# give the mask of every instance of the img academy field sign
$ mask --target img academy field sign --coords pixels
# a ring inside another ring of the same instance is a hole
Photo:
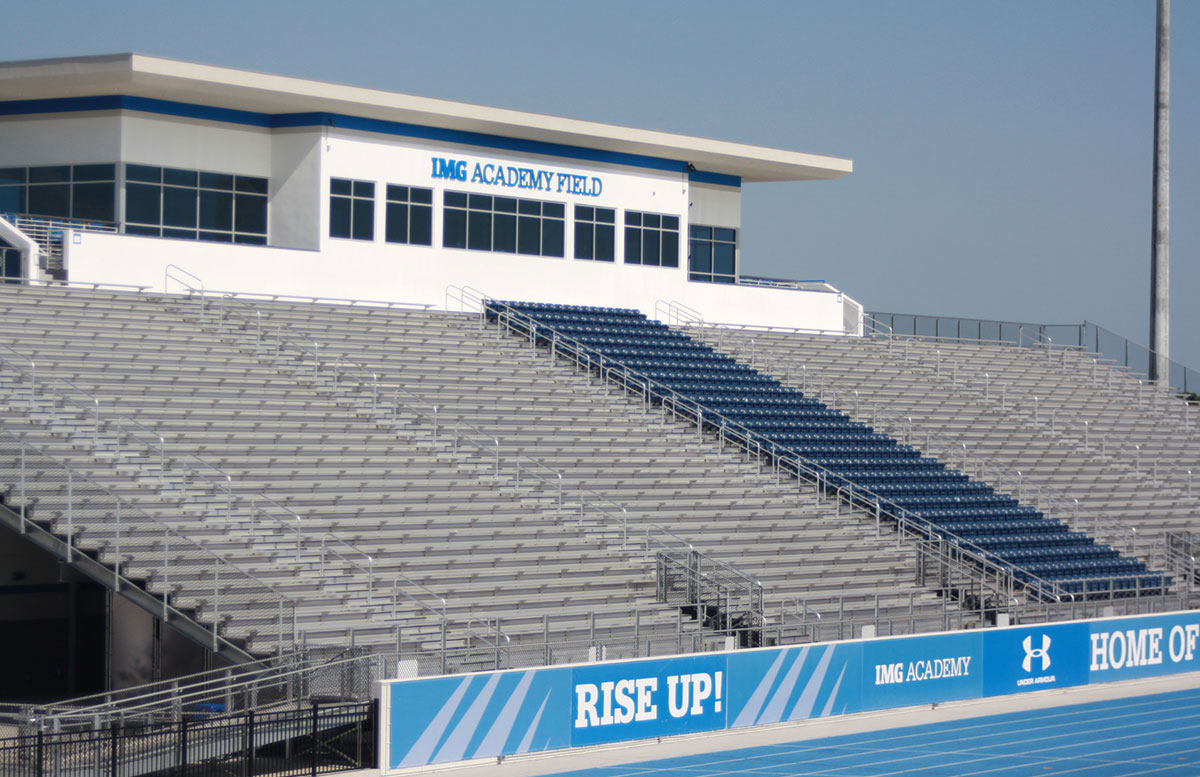
[[[1183,613],[738,651],[383,682],[382,690],[383,768],[387,771],[424,765],[519,754],[783,722],[1200,670],[1200,612]]]

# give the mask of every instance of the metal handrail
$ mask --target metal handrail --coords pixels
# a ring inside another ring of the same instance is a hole
[[[204,289],[203,281],[198,276],[175,264],[168,264],[164,269],[164,292],[166,294],[169,280],[174,280],[186,289],[190,290],[192,288],[189,284],[191,280],[198,283],[200,293],[203,293]]]
[[[893,336],[893,327],[883,323],[869,313],[864,313],[863,319],[864,327],[870,329],[866,336],[881,335],[887,337]]]
[[[787,597],[783,600],[785,604],[789,603],[792,604],[802,621],[807,623],[807,619],[810,614],[814,615],[818,621],[822,620],[821,613],[810,607],[801,599],[797,597]],[[786,614],[787,610],[781,610]]]
[[[524,473],[558,490],[560,508],[563,503],[563,474],[535,459],[519,452],[512,458],[504,458],[500,437],[461,420],[449,428],[455,452],[461,444],[466,443],[481,451],[491,450],[493,454],[493,467],[496,474],[500,473],[502,459],[513,463],[518,480]],[[624,542],[628,542],[628,521],[626,508],[581,485],[578,490],[581,514],[590,509],[620,522]],[[306,335],[286,325],[271,323],[270,328],[292,334],[292,347],[299,349],[302,354],[312,352],[314,360],[314,372],[319,363],[319,345]],[[355,369],[364,381],[369,375],[373,386],[378,385],[378,372],[339,356],[333,366],[335,370]],[[750,584],[761,586],[753,577],[726,563],[703,554],[711,565],[737,575]],[[676,541],[678,545],[693,549],[690,543],[656,524],[639,524],[639,527],[658,530],[660,534]],[[414,399],[433,411],[436,435],[437,406],[413,395]],[[602,508],[598,502],[606,503],[620,510],[620,517]],[[643,541],[648,549],[651,542],[659,542],[664,547],[670,547],[669,541],[647,538]],[[478,294],[477,290],[464,286],[459,290],[462,295]],[[261,316],[255,315],[256,329],[260,337],[262,330]],[[233,300],[249,310],[250,306],[240,300]],[[591,503],[583,497],[588,493],[595,499]],[[417,411],[406,403],[400,403],[412,412]],[[231,299],[227,297],[219,297],[218,304]],[[552,478],[543,477],[539,472],[551,474]],[[526,461],[530,466],[521,466]]]
[[[1023,500],[1027,491],[1033,491],[1035,505],[1072,515],[1074,523],[1078,523],[1078,500],[1057,489],[1024,482],[1020,471],[989,458],[975,454],[970,457],[976,462],[981,478],[987,478],[987,472],[998,473],[1002,479],[1015,480],[1018,488],[1017,498]],[[895,429],[903,429],[907,443],[912,444],[912,417],[899,416],[881,410],[868,400],[872,426],[878,427],[881,420]],[[962,469],[967,468],[967,444],[946,435],[926,430],[926,448],[930,448],[930,441],[937,441],[947,452],[947,459],[953,458],[948,452],[961,446],[963,450]],[[1109,532],[1106,539],[1124,544],[1138,538],[1135,527],[1111,521],[1103,521]],[[811,381],[817,395],[843,407],[848,407],[848,403],[842,399],[842,391],[836,388],[827,389],[823,381]],[[772,356],[763,368],[774,373],[777,359],[790,369],[797,362],[789,357]],[[812,392],[806,370],[804,370],[801,391]],[[854,414],[862,416],[859,406],[860,394],[854,391]],[[1093,519],[1094,528],[1099,532],[1103,519],[1097,512]],[[1130,553],[1138,553],[1136,544],[1126,545]],[[985,376],[984,396],[988,395],[987,372]],[[760,362],[755,351],[751,356],[751,362]],[[736,353],[739,349],[731,349]]]
[[[232,698],[249,691],[260,693],[270,688],[287,687],[297,680],[318,672],[342,669],[361,663],[377,660],[376,655],[368,654],[335,657],[329,660],[312,659],[300,652],[283,657],[277,665],[244,669],[240,666],[236,668],[236,675],[231,676],[231,668],[220,669],[157,682],[133,688],[81,697],[64,702],[25,707],[30,722],[35,725],[52,721],[51,728],[70,726],[73,720],[92,725],[97,717],[119,715],[122,721],[167,710],[172,718],[178,716],[188,704],[217,696]]]
[[[12,285],[5,291],[13,291],[12,286],[50,287],[83,288],[97,291],[106,289],[127,290],[132,290],[139,293],[148,291],[154,287],[148,285],[126,284],[97,281],[82,281],[60,280],[49,278],[35,279],[18,275],[14,276],[0,274],[0,282]]]
[[[723,333],[727,331],[793,334],[809,336],[846,336],[845,329],[806,328],[777,325],[717,322],[705,321],[677,324],[684,328],[693,327],[697,329],[710,329],[717,332],[718,348],[721,348]]]
[[[189,472],[195,480],[201,480],[218,493],[223,491],[227,498],[227,511],[231,519],[234,508],[234,478],[218,466],[193,453],[185,451],[176,454],[171,463],[184,469],[185,477]],[[285,532],[294,527],[296,535],[296,557],[301,553],[303,522],[299,514],[261,492],[247,496],[238,494],[235,501],[242,506],[249,499],[251,516],[262,515],[272,520]],[[93,442],[98,445],[100,399],[72,383],[60,378],[53,379],[70,386],[89,400],[88,404],[81,403],[42,380],[38,381],[32,368],[29,372],[32,381],[86,412],[91,410],[97,414]],[[118,427],[117,446],[121,445],[120,431],[126,426],[141,430],[157,442],[160,467],[160,482],[166,478],[167,460],[165,454],[166,441],[163,435],[133,419],[123,415],[113,415],[107,420]],[[258,508],[260,502],[275,507],[285,515],[279,516]],[[1,342],[0,347],[28,361],[32,366],[34,362]],[[438,610],[414,597],[408,597],[436,614]],[[8,364],[23,374],[23,369],[0,356],[0,363]],[[367,553],[354,549],[357,553],[369,557]],[[342,541],[349,549],[354,547]]]
[[[606,380],[617,376],[626,387],[644,389],[644,396],[648,406],[654,391],[662,398],[670,398],[675,415],[686,417],[698,423],[718,427],[723,441],[730,441],[757,456],[775,462],[776,466],[790,465],[798,476],[802,473],[816,482],[822,490],[830,483],[842,480],[837,474],[773,443],[768,439],[633,369],[629,368],[570,337],[499,300],[485,299],[487,305],[497,306],[497,321],[503,324],[501,312],[525,324],[526,332],[509,324],[508,328],[535,341],[540,337],[551,343],[567,344],[576,350],[576,361],[590,370],[595,367]],[[969,555],[972,562],[999,575],[1011,574],[1013,567],[992,562],[991,554],[970,541],[953,534],[886,498],[860,487],[857,493],[880,506],[885,507],[901,529],[923,537],[939,535],[946,538]],[[1021,581],[1026,588],[1037,590],[1038,594],[1060,601],[1074,598],[1058,584],[1022,570],[1025,579]],[[488,310],[485,305],[480,315],[486,318]],[[678,412],[680,407],[687,408],[687,413]],[[571,356],[566,351],[558,350],[565,356]]]
[[[331,304],[389,309],[393,308],[427,310],[436,307],[431,303],[420,303],[321,296],[315,296],[261,292],[230,291],[211,289],[206,291],[202,286],[200,289],[184,288],[190,293],[206,296],[214,296],[223,298],[254,299],[270,301],[286,301],[293,300],[316,304]]]
[[[72,467],[55,456],[6,429],[0,428],[0,434],[20,446],[21,454],[19,487],[21,504],[19,512],[23,532],[32,529],[53,537],[53,533],[26,518],[29,502],[25,471],[25,449],[30,450],[54,463],[70,474],[68,485],[76,478],[112,499],[116,506],[117,535],[114,551],[117,558],[112,566],[113,589],[119,591],[122,585],[132,588],[145,590],[137,581],[124,575],[121,570],[124,561],[120,550],[121,518],[131,515],[137,516],[140,522],[151,524],[164,539],[164,558],[168,563],[164,575],[164,590],[161,598],[163,619],[167,620],[172,613],[211,631],[215,650],[218,642],[240,651],[240,647],[219,634],[220,618],[215,618],[211,630],[171,603],[169,556],[169,548],[171,544],[210,559],[215,569],[230,568],[237,577],[249,580],[269,592],[292,610],[292,641],[295,641],[295,616],[297,602],[265,581],[154,518],[139,507],[83,474],[76,473]],[[74,542],[73,520],[69,512],[67,533],[68,563]],[[218,601],[214,611],[220,612]],[[69,508],[73,506],[68,496]],[[280,644],[282,648],[282,631]]]
[[[1056,434],[1062,439],[1071,426],[1077,427],[1077,433],[1081,433],[1085,451],[1091,455],[1092,447],[1090,443],[1091,430],[1088,421],[1073,421],[1069,419],[1063,424],[1061,433],[1055,430],[1056,422],[1054,410],[1050,409],[1050,432]],[[1182,480],[1184,484],[1180,488],[1187,491],[1188,499],[1192,498],[1190,491],[1191,472],[1183,464],[1169,468],[1166,474],[1173,480]],[[1134,469],[1138,467],[1138,454],[1136,450],[1131,453],[1127,447],[1117,449],[1111,453],[1133,459]],[[990,395],[990,382],[988,372],[983,372],[983,394],[986,400]],[[1033,421],[1036,426],[1043,426],[1037,407],[1038,398],[1034,396],[1034,404]],[[1073,499],[1055,490],[1045,489],[1049,494],[1058,494],[1061,502],[1069,506]],[[1071,345],[1053,347],[1065,355],[1070,352],[1080,351],[1079,347]],[[1104,455],[1110,452],[1107,446],[1107,437],[1103,436],[1100,441],[1099,454]],[[906,335],[906,346],[905,361],[911,361],[907,349],[907,345],[925,338],[914,338]],[[1117,525],[1118,529],[1127,533],[1132,533],[1132,527]],[[1002,391],[1000,405],[1002,411],[1008,410],[1005,405]],[[951,379],[951,384],[957,387],[958,381],[956,373]],[[1157,461],[1155,461],[1154,480],[1158,482]],[[1004,471],[1003,466],[994,463],[993,469]],[[1180,408],[1186,413],[1187,405],[1180,402]],[[1038,342],[1049,342],[1049,337],[1044,340],[1037,339]],[[938,371],[939,378],[941,373],[939,360]],[[1047,344],[1047,355],[1051,353]],[[1139,383],[1139,397],[1141,385]]]
[[[657,300],[655,304],[655,316],[659,317],[665,311],[666,315],[662,317],[673,323],[680,323],[685,322],[694,325],[704,325],[705,320],[702,314],[696,309],[675,300]]]
[[[504,457],[501,438],[476,426],[460,420],[450,427],[453,449],[457,453],[460,444],[468,444],[483,452],[492,450],[494,472],[498,475],[501,471],[501,462],[512,463],[518,484],[522,475],[530,476],[557,491],[559,508],[563,508],[564,478],[562,473],[533,458],[519,452],[511,457]],[[578,490],[581,519],[590,509],[621,525],[623,547],[628,547],[629,537],[628,512],[626,508],[591,490],[580,486]],[[653,545],[671,549],[671,544],[665,537],[675,540],[677,546],[693,547],[688,541],[655,524],[639,524],[645,536],[641,542],[647,553]],[[269,327],[277,333],[281,331],[292,335],[291,344],[303,355],[312,352],[314,361],[314,371],[319,363],[319,345],[305,334],[287,325],[271,323]],[[351,360],[339,356],[333,365],[335,371],[357,370],[361,379],[365,380],[370,376],[373,397],[377,397],[378,371],[369,369]],[[709,565],[736,576],[747,584],[761,588],[761,584],[752,577],[726,563],[703,554]],[[404,390],[413,400],[432,411],[435,435],[437,432],[438,407]],[[263,324],[257,310],[255,314],[256,331],[261,338]],[[600,507],[603,502],[620,511],[619,515]],[[420,416],[420,412],[409,404],[401,402],[402,406]],[[250,311],[251,307],[241,300],[234,300]],[[650,537],[651,530],[656,530],[662,537]],[[220,297],[218,305],[231,300],[227,297]],[[476,290],[464,287],[467,294]],[[585,495],[593,497],[592,501],[586,500]]]
[[[980,338],[982,342],[1015,344],[1013,340],[1004,338],[1004,329],[1014,327],[1035,329],[1041,331],[1052,330],[1065,332],[1068,338],[1076,341],[1072,347],[1088,351],[1092,342],[1096,345],[1093,353],[1100,355],[1114,352],[1100,344],[1101,334],[1106,334],[1117,340],[1117,350],[1124,355],[1104,357],[1134,374],[1145,378],[1145,373],[1134,370],[1129,351],[1134,350],[1139,357],[1145,355],[1148,365],[1155,355],[1153,350],[1093,322],[1052,324],[924,315],[905,313],[873,312],[874,318],[890,317],[893,322],[898,318],[912,318],[914,334],[896,335],[930,340],[955,339],[938,335],[915,335],[916,321],[929,320],[935,322],[935,329],[940,329],[941,322],[957,322],[960,331],[964,323],[982,332],[983,325],[996,328],[999,336],[991,338]],[[1166,382],[1173,382],[1177,374],[1183,378],[1181,382],[1173,387],[1185,393],[1194,393],[1193,389],[1200,385],[1200,372],[1175,360],[1169,360],[1169,375]],[[1058,343],[1053,348],[1063,348],[1064,344]]]
[[[739,275],[736,280],[736,285],[741,285],[798,290],[821,293],[834,293],[841,294],[842,292],[825,281],[817,280],[813,281],[780,279],[753,276]]]

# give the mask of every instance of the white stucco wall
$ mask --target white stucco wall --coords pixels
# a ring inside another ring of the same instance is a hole
[[[328,230],[323,216],[326,212],[328,198],[327,183],[322,176],[324,139],[321,129],[278,130],[273,134],[271,148],[270,195],[268,214],[270,242],[276,246],[304,249],[318,249],[322,242],[322,237]]]
[[[324,141],[322,166],[325,182],[320,223],[328,224],[328,178],[342,178],[376,182],[376,243],[383,243],[385,231],[385,192],[387,184],[433,188],[435,210],[433,246],[442,246],[442,223],[438,216],[445,191],[476,193],[563,203],[566,211],[567,256],[572,254],[571,240],[574,204],[617,209],[617,257],[622,256],[623,236],[620,221],[622,209],[678,216],[680,220],[680,273],[685,263],[689,185],[684,173],[631,168],[597,162],[575,160],[428,141],[424,141],[331,129]],[[472,180],[477,164],[484,170],[494,170],[496,166],[531,169],[554,174],[550,190],[496,185]],[[600,181],[601,190],[598,197],[561,191],[559,175],[575,175]],[[432,172],[432,162],[436,157],[465,162],[466,181],[435,178]],[[327,250],[346,241],[323,237],[322,246]],[[506,256],[495,255],[494,262],[508,261]]]
[[[120,161],[167,167],[264,177],[271,176],[271,131],[264,128],[195,120],[183,120],[173,117],[127,112],[122,117],[122,151]],[[91,161],[114,161],[108,158]]]
[[[164,286],[165,269],[173,263],[200,278],[208,290],[418,303],[444,309],[448,285],[469,286],[494,298],[636,308],[654,317],[658,301],[679,301],[699,311],[708,321],[766,326],[777,326],[843,332],[843,295],[832,293],[686,282],[682,273],[670,269],[571,260],[336,241],[324,252],[220,244],[96,233],[71,232],[65,242],[65,259],[70,279],[77,282],[133,284],[172,292],[181,290],[177,282]]]
[[[121,153],[122,120],[118,112],[99,112],[67,116],[54,114],[38,117],[25,116],[0,118],[0,167],[20,167],[68,164],[107,163],[117,161]]]
[[[659,301],[681,301],[712,321],[838,331],[843,330],[843,300],[840,294],[687,282],[688,223],[740,227],[740,188],[688,182],[687,174],[597,161],[394,136],[327,126],[277,130],[130,112],[81,116],[23,117],[18,121],[0,121],[0,161],[8,144],[21,154],[1,164],[21,165],[118,161],[267,177],[270,181],[270,248],[74,232],[64,251],[71,281],[133,284],[162,288],[165,268],[174,263],[201,278],[208,289],[332,298],[402,301],[444,306],[448,286],[469,286],[499,298],[639,308],[652,316]],[[448,190],[557,202],[565,205],[564,258],[542,257],[442,248],[442,194]],[[661,267],[624,264],[624,215],[628,210],[679,216],[679,267]],[[385,243],[387,184],[432,188],[434,209],[432,247],[413,247]],[[375,182],[375,240],[367,242],[329,237],[329,182],[332,177]],[[615,262],[574,260],[574,206],[580,204],[617,210]],[[538,186],[513,186],[475,179],[475,169],[526,169],[544,174]],[[448,179],[438,174],[437,157],[462,162],[466,180]]]

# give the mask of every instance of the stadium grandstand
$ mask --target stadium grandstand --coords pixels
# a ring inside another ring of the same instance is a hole
[[[6,677],[0,696],[0,777],[54,762],[56,774],[170,774],[200,758],[257,773],[300,759],[315,772],[377,765],[388,723],[374,717],[381,682],[697,654],[766,655],[755,649],[872,644],[884,637],[1004,632],[1006,627],[1185,612],[1196,606],[1194,561],[1198,415],[1185,381],[1151,383],[1103,351],[1100,328],[957,321],[951,330],[921,328],[918,317],[871,312],[828,282],[756,278],[740,272],[741,187],[755,183],[833,180],[853,170],[848,160],[133,55],[0,63],[0,300],[5,336],[0,343],[0,512],[5,632],[8,664],[56,668]],[[408,751],[444,761],[494,753],[467,741]],[[529,752],[541,710],[520,747],[500,752]],[[1049,639],[1023,656],[1048,660]],[[823,714],[838,710],[836,686]]]

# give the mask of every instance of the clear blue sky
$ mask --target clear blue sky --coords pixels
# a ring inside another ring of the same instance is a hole
[[[770,2],[508,0],[504,2],[404,2],[397,0],[182,2],[175,0],[6,0],[4,60],[128,51],[853,158],[856,172],[836,182],[749,185],[743,190],[743,273],[827,280],[876,310],[1056,322],[1094,321],[1145,343],[1148,329],[1155,0],[841,0]],[[1172,22],[1172,357],[1200,368],[1200,264],[1200,3],[1175,0]]]

